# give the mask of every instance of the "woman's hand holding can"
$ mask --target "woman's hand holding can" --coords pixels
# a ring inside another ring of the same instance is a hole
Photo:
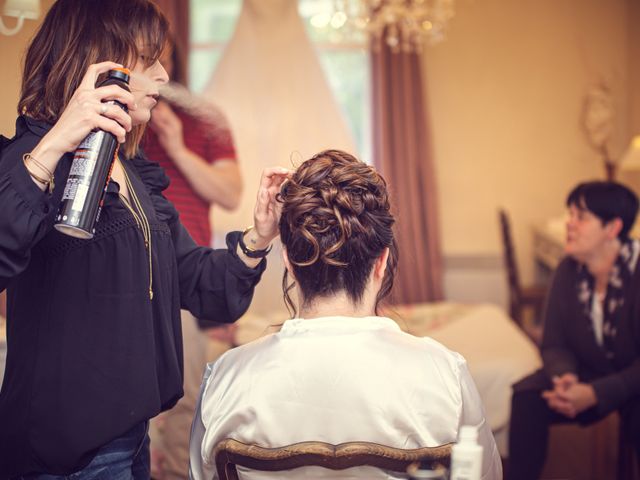
[[[102,62],[90,66],[77,89],[59,119],[51,129],[42,139],[30,154],[50,170],[54,171],[60,158],[66,153],[73,151],[86,136],[93,130],[97,128],[104,130],[113,134],[120,143],[124,142],[126,133],[131,130],[132,125],[130,115],[118,107],[103,102],[110,100],[116,100],[127,105],[130,110],[136,109],[133,94],[115,85],[96,88],[95,84],[99,76],[114,68],[121,68],[121,65],[113,62]]]

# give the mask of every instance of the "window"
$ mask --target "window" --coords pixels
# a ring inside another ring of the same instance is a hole
[[[332,9],[333,0],[299,0],[299,12],[307,29],[309,37],[316,48],[326,76],[352,130],[360,156],[364,161],[371,162],[370,85],[369,57],[364,38],[355,36],[345,37],[336,32],[330,25],[324,26]],[[223,48],[233,33],[236,21],[241,9],[242,0],[191,0],[190,88],[195,92],[201,92],[206,86],[222,54]]]

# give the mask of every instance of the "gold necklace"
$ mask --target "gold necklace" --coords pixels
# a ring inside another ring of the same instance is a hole
[[[152,239],[150,225],[137,195],[132,185],[129,177],[123,165],[121,165],[124,175],[126,185],[133,202],[133,206],[122,193],[119,193],[121,199],[133,216],[142,233],[146,250],[148,255],[149,271],[149,289],[148,287],[150,301],[153,299],[153,285],[152,262]]]

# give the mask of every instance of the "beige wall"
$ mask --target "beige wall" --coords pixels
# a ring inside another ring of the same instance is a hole
[[[628,0],[629,6],[629,11],[627,21],[628,43],[629,47],[628,51],[629,79],[630,106],[629,123],[631,135],[640,135],[640,2],[636,0]]]
[[[3,67],[0,70],[0,111],[0,134],[7,136],[13,136],[15,129],[16,108],[19,99],[22,61],[24,52],[32,36],[44,17],[54,0],[42,0],[40,20],[25,20],[24,26],[18,34],[8,37],[0,34],[0,63]],[[3,21],[9,26],[13,26],[14,19],[3,17]]]
[[[623,0],[462,0],[457,3],[457,12],[444,43],[428,48],[424,55],[425,84],[433,128],[439,193],[442,242],[446,258],[483,257],[499,258],[501,250],[496,209],[503,205],[511,213],[519,262],[524,278],[530,281],[534,274],[531,227],[534,223],[563,214],[563,203],[568,190],[579,181],[605,175],[598,157],[588,146],[578,126],[582,99],[589,86],[601,76],[612,80],[617,99],[619,148],[627,134],[627,2]]]

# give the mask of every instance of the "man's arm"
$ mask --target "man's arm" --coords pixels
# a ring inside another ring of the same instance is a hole
[[[214,164],[209,164],[201,157],[185,147],[185,148],[171,156],[178,169],[185,177],[190,185],[200,198],[210,204],[216,204],[227,210],[234,210],[239,204],[243,186],[239,168],[235,160],[225,159],[217,160]]]
[[[182,122],[169,105],[164,102],[160,102],[153,111],[150,126],[157,134],[159,143],[165,150],[177,168],[184,176],[189,184],[199,197],[210,204],[216,204],[228,210],[234,209],[238,206],[241,196],[243,186],[239,167],[233,158],[204,158],[191,150],[184,144],[184,132]]]

